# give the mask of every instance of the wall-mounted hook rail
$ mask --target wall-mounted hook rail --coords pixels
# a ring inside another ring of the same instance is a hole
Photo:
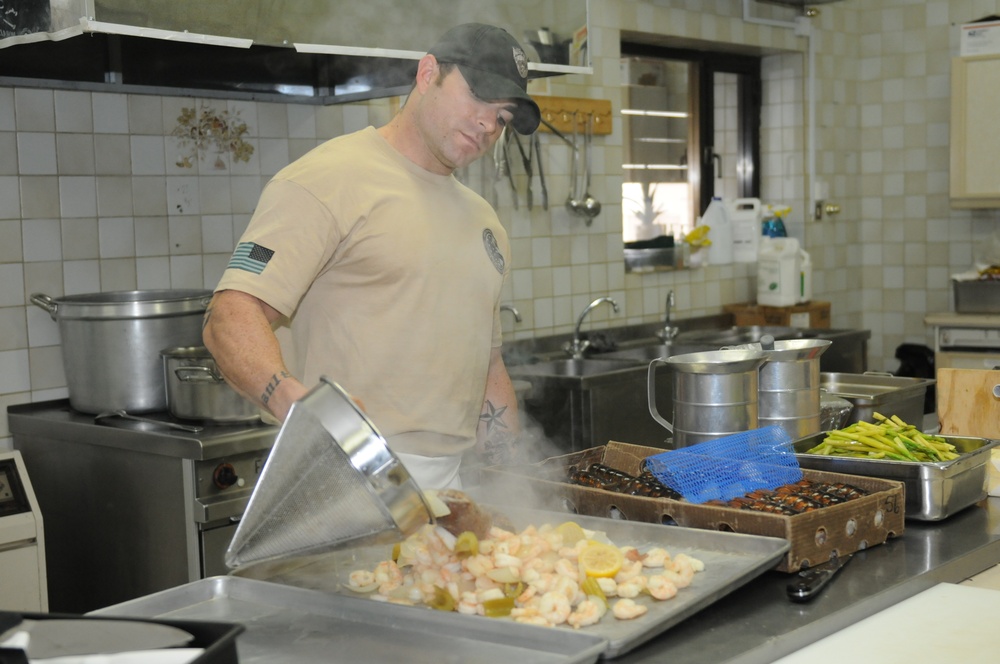
[[[588,119],[592,117],[591,132],[596,135],[607,135],[612,133],[611,100],[544,96],[533,96],[540,109],[542,122],[538,130],[556,133],[568,133],[574,131],[574,120],[577,132],[584,132]],[[559,136],[565,141],[565,136]]]

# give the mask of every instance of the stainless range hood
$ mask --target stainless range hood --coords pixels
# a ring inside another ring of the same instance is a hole
[[[11,85],[274,100],[327,104],[404,94],[411,84],[417,61],[440,34],[451,26],[468,21],[490,22],[504,27],[525,44],[533,77],[565,73],[590,73],[589,61],[583,56],[571,65],[568,58],[546,62],[532,51],[529,37],[544,27],[566,39],[587,26],[587,0],[533,0],[496,0],[490,4],[445,0],[251,0],[0,0],[0,85]]]

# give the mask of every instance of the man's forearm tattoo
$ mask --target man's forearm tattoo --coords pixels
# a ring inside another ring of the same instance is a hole
[[[480,422],[485,424],[487,437],[497,429],[507,429],[508,427],[504,419],[504,415],[507,410],[507,406],[495,407],[491,401],[487,400],[483,411],[479,418]]]
[[[283,379],[292,377],[287,371],[282,371],[278,374],[274,374],[265,389],[261,396],[261,402],[266,406],[271,396],[277,389]]]
[[[486,465],[510,464],[518,460],[519,450],[516,444],[519,438],[518,434],[510,429],[504,418],[508,410],[507,406],[496,407],[493,403],[487,400],[483,411],[480,416],[481,425],[485,427],[481,448],[482,459]]]
[[[207,307],[203,317],[202,330],[204,331],[208,324],[212,312],[212,308],[211,304]]]

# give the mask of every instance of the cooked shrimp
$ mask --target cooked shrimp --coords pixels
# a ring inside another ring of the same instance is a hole
[[[374,590],[378,587],[374,573],[366,570],[357,570],[350,573],[349,578],[349,588],[356,592],[370,592]]]
[[[575,628],[596,624],[602,619],[607,610],[607,608],[603,601],[587,599],[581,602],[571,614],[567,617],[567,623]]]
[[[699,559],[687,555],[687,554],[682,553],[677,555],[676,560],[686,561],[690,565],[694,572],[703,572],[705,568],[704,562]]]
[[[539,605],[539,615],[548,622],[554,625],[562,624],[566,622],[571,612],[571,607],[570,602],[564,594],[557,592],[549,592],[542,596]]]
[[[566,597],[569,602],[574,603],[580,593],[580,586],[574,579],[564,576],[560,576],[555,578],[553,586],[550,592],[558,593]]]
[[[384,583],[388,581],[402,581],[403,575],[401,570],[395,562],[391,560],[379,562],[374,571],[375,580],[380,583]]]
[[[647,568],[656,568],[663,567],[670,562],[670,555],[664,548],[655,547],[650,549],[643,555],[642,560],[643,566]]]
[[[695,572],[690,559],[682,554],[673,560],[672,566],[676,576],[673,580],[674,584],[679,588],[684,588],[690,585],[693,579]]]
[[[495,550],[493,554],[493,563],[496,568],[506,567],[519,568],[523,565],[523,560],[515,555],[503,553]]]
[[[379,563],[376,567],[374,573],[374,580],[379,583],[378,589],[380,593],[387,594],[393,590],[401,586],[403,581],[403,573],[394,561],[388,560]]]
[[[636,618],[646,613],[648,609],[643,605],[637,604],[631,599],[617,599],[612,608],[612,613],[617,619],[624,620],[628,620]]]
[[[484,576],[487,572],[494,568],[493,560],[487,555],[478,554],[465,559],[462,563],[462,567],[476,577]]]
[[[602,577],[596,579],[598,585],[607,598],[617,595],[617,583],[611,578],[606,578]]]
[[[545,627],[553,627],[553,625],[543,618],[537,615],[531,616],[519,616],[514,618],[515,622]]]
[[[622,566],[621,570],[614,577],[615,581],[620,584],[642,574],[643,570],[643,565],[641,561],[628,562],[626,561]]]
[[[502,554],[516,556],[521,547],[521,538],[517,536],[512,536],[497,543],[494,547],[494,554]]]
[[[623,598],[632,599],[636,597],[642,592],[646,585],[646,577],[640,575],[631,578],[626,581],[617,584],[616,591],[616,596]]]
[[[647,580],[646,587],[652,597],[659,600],[669,600],[677,595],[678,589],[676,585],[664,575],[652,575]]]
[[[565,558],[560,558],[555,566],[556,573],[563,577],[566,577],[575,580],[579,580],[579,568],[577,563]]]
[[[457,612],[466,615],[474,615],[478,614],[480,605],[478,604],[476,593],[472,592],[464,592],[457,606]]]

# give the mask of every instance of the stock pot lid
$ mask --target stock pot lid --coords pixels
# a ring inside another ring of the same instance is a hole
[[[43,294],[32,294],[31,302],[46,309],[54,319],[84,319],[149,318],[199,313],[205,311],[213,294],[212,290],[196,289],[163,289],[157,290],[115,291],[70,295],[52,298]]]

